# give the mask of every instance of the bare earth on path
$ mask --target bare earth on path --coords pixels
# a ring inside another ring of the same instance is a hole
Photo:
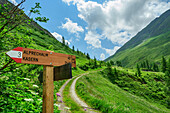
[[[70,93],[73,100],[78,104],[80,105],[78,106],[80,106],[87,110],[86,112],[89,113],[100,113],[95,110],[91,108],[83,101],[77,96],[75,89],[76,81],[81,77],[84,75],[85,75],[88,73],[84,74],[76,78],[73,82],[70,88]]]
[[[61,109],[61,112],[59,113],[71,113],[69,110],[65,109],[66,107],[63,101],[63,93],[65,86],[69,83],[71,79],[70,79],[66,81],[59,90],[59,95],[60,93],[61,97],[59,97],[59,100],[62,102],[59,102],[59,107],[58,107],[60,111]]]
[[[99,112],[98,111],[91,108],[83,101],[78,97],[75,90],[75,86],[78,79],[83,76],[87,74],[88,74],[90,73],[85,73],[81,75],[76,78],[71,85],[70,90],[70,94],[72,99],[80,106],[85,109],[87,109],[87,111],[85,112],[90,113],[101,113]],[[59,97],[58,101],[62,101],[58,103],[59,107],[58,107],[61,112],[59,113],[71,113],[71,111],[65,108],[69,108],[64,104],[63,99],[63,93],[65,86],[69,83],[71,79],[70,79],[66,81],[59,90],[59,95],[60,93],[61,97]],[[74,76],[72,79],[75,78]]]

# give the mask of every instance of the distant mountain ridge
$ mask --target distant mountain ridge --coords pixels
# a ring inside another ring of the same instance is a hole
[[[104,61],[108,61],[111,60],[115,61],[119,60],[122,61],[123,65],[127,67],[131,66],[133,64],[129,65],[129,63],[127,63],[130,62],[133,60],[128,60],[129,61],[127,62],[127,59],[126,57],[130,56],[133,52],[133,51],[135,47],[137,50],[137,46],[138,46],[146,41],[147,43],[147,40],[152,39],[157,36],[161,35],[162,35],[162,37],[160,36],[159,38],[161,42],[161,38],[163,38],[164,37],[166,41],[163,43],[167,43],[166,47],[169,47],[170,49],[170,46],[168,42],[170,42],[169,32],[168,35],[167,33],[169,30],[170,32],[170,9],[165,12],[159,17],[153,20],[152,22],[139,32],[138,32],[136,36],[135,36],[121,47],[113,56],[111,56]],[[137,56],[135,56],[141,58],[134,62],[135,63],[139,61],[143,59],[146,59],[147,55],[146,58],[144,55],[142,58],[140,54]],[[152,59],[157,61],[160,59],[157,57],[151,57]],[[169,53],[166,53],[167,51],[164,53],[160,54],[161,55],[166,55],[164,56],[170,55]],[[166,34],[165,36],[168,38],[166,38],[161,34]],[[158,57],[159,54],[159,52],[154,54],[156,55],[157,54]],[[162,50],[160,47],[160,51],[164,51],[162,47]],[[145,54],[145,52],[144,50],[141,54]],[[151,42],[148,42],[148,44],[151,44]],[[154,49],[152,48],[147,48],[150,49]],[[141,50],[143,49],[141,48],[140,48]],[[158,44],[157,47],[159,46]],[[126,63],[125,61],[126,58]],[[158,41],[158,39],[156,40]],[[161,44],[163,44],[162,42]],[[135,55],[135,53],[133,54]],[[125,57],[123,57],[124,55]]]
[[[161,34],[166,33],[168,31],[170,31],[170,9],[165,12],[159,17],[153,20],[149,25],[139,32],[138,32],[136,36],[135,36],[121,47],[116,53],[117,53],[124,50],[128,48],[132,48],[136,46],[141,43],[143,43],[141,42],[151,37],[157,36]]]

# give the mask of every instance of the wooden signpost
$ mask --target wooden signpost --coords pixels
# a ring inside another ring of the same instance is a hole
[[[61,80],[70,78],[72,77],[71,68],[72,67],[76,67],[76,57],[72,55],[63,54],[59,53],[56,53],[48,51],[44,51],[32,49],[20,47],[18,47],[14,49],[6,53],[6,54],[16,62],[18,63],[31,64],[44,65],[43,70],[43,113],[53,113],[53,109],[54,99],[53,95],[54,91],[54,86],[53,82],[57,80]],[[56,67],[54,69],[54,66],[58,66]]]

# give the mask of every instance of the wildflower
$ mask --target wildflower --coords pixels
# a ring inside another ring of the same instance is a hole
[[[41,104],[42,100],[43,99],[38,99],[38,102],[39,100]]]
[[[61,99],[59,102],[63,103],[63,101]]]
[[[55,103],[54,105],[58,107],[60,107],[60,105]]]
[[[87,111],[86,107],[84,110]]]
[[[23,100],[28,101],[33,101],[33,99],[26,99],[26,98]]]
[[[61,97],[62,96],[58,93],[56,93],[57,97]]]
[[[63,107],[68,110],[71,108],[67,107]]]
[[[31,94],[37,95],[39,94],[31,90],[27,90],[31,92]]]
[[[28,78],[23,78],[26,80],[30,81],[30,79]]]
[[[35,87],[39,88],[39,86],[35,85],[32,86]]]

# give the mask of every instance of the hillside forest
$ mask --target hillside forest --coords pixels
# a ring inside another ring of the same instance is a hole
[[[38,10],[42,7],[39,2],[30,8],[29,16],[24,13],[22,5],[26,0],[22,0],[18,5],[14,5],[6,0],[1,0],[0,3],[0,112],[5,113],[42,113],[43,95],[43,80],[42,76],[43,72],[43,65],[38,65],[17,63],[6,55],[7,52],[17,47],[22,47],[46,51],[49,50],[54,52],[72,55],[76,56],[76,67],[72,67],[72,73],[73,77],[65,87],[63,94],[63,102],[67,107],[68,112],[77,113],[86,113],[86,107],[85,109],[74,101],[71,97],[70,91],[70,87],[74,80],[81,75],[83,75],[77,80],[75,88],[77,96],[90,106],[90,107],[98,112],[107,113],[160,113],[170,113],[170,57],[168,46],[170,49],[170,33],[168,30],[155,35],[145,40],[144,42],[140,40],[140,45],[135,45],[127,49],[123,49],[115,55],[103,61],[97,60],[95,56],[91,57],[88,52],[84,53],[79,50],[78,47],[69,47],[69,44],[67,44],[63,35],[62,42],[59,42],[50,32],[39,25],[36,21],[48,23],[49,18],[41,16],[41,12]],[[54,81],[54,113],[59,113],[63,111],[58,108],[60,108],[57,94],[59,90],[67,81],[67,80]],[[138,53],[143,55],[143,53],[148,45],[151,49],[156,58],[145,57],[141,58]],[[165,42],[166,49],[161,56],[158,52],[154,52],[153,48],[157,46],[158,42],[162,44],[159,51]],[[125,59],[125,55],[136,53],[134,58]],[[32,14],[37,15],[36,19],[31,17]]]

